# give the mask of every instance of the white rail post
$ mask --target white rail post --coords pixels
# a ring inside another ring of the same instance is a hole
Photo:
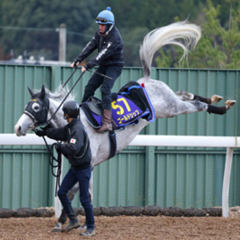
[[[228,217],[229,215],[229,188],[230,184],[231,170],[232,165],[233,149],[234,148],[231,147],[227,148],[227,150],[225,163],[224,178],[223,182],[222,197],[222,216],[224,217]]]

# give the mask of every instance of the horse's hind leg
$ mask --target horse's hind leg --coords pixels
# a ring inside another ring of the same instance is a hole
[[[210,98],[203,97],[187,92],[183,91],[185,90],[180,90],[175,93],[181,100],[185,101],[189,101],[198,100],[205,103],[210,104],[216,103],[222,100],[223,99],[222,97],[218,95],[214,95]]]
[[[213,95],[211,99],[211,104],[220,102],[223,98],[222,96],[217,95]]]
[[[193,100],[198,100],[202,102],[204,102],[208,104],[212,104],[217,103],[223,99],[222,97],[218,95],[214,95],[210,98],[203,97],[196,95],[195,94]]]
[[[236,102],[235,100],[228,100],[225,102],[225,106],[221,107],[217,107],[210,105],[208,105],[208,107],[207,112],[210,113],[218,114],[222,115],[226,113],[226,111],[230,109],[232,107],[233,107]]]
[[[229,100],[225,102],[225,106],[220,107],[216,107],[212,105],[202,102],[198,100],[188,101],[184,101],[178,100],[169,107],[169,108],[175,113],[171,115],[172,117],[181,114],[187,114],[195,112],[206,111],[209,113],[218,114],[220,114],[221,115],[226,113],[226,111],[233,107],[236,102],[235,100]]]

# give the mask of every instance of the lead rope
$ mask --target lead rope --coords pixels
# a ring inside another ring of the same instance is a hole
[[[43,135],[43,138],[48,148],[49,154],[49,163],[51,167],[51,171],[53,176],[56,177],[55,192],[55,196],[57,196],[57,192],[60,185],[61,170],[62,164],[61,153],[59,152],[58,151],[57,155],[58,153],[57,158],[53,154],[56,143],[52,144],[50,149],[49,146],[47,144],[46,140]],[[57,168],[56,173],[54,171],[55,168]],[[56,161],[56,165],[55,163]]]
[[[60,154],[59,152],[57,158],[56,158],[53,153],[55,151],[53,150],[56,144],[57,143],[53,143],[50,148],[44,136],[42,136],[43,139],[47,148],[49,155],[49,163],[51,167],[51,172],[54,177],[56,177],[55,194],[56,197],[57,195],[57,191],[60,186],[61,166],[62,166],[61,152]],[[57,168],[56,174],[55,175],[54,169]],[[35,132],[34,128],[33,131]],[[56,162],[56,164],[53,163]]]

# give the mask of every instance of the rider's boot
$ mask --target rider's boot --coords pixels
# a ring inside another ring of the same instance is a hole
[[[103,113],[102,126],[101,125],[100,129],[97,130],[97,132],[101,133],[105,132],[112,131],[112,111],[105,109],[103,109]]]

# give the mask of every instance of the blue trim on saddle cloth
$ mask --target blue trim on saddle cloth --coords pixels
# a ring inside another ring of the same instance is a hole
[[[144,87],[140,86],[137,82],[130,82],[124,86],[118,94],[116,94],[116,100],[112,101],[112,118],[114,130],[118,130],[123,129],[127,126],[134,124],[138,124],[141,117],[150,122],[153,122],[155,119],[155,112],[148,95]],[[95,98],[91,101],[82,103],[80,106],[84,113],[89,123],[92,127],[96,129],[100,128],[102,121],[102,117],[99,113],[99,111],[93,112],[95,111],[90,109],[90,103],[92,104],[97,102],[97,107],[102,107],[99,104],[100,100]]]
[[[150,122],[154,122],[155,118],[155,111],[150,100],[148,95],[144,87],[143,87],[139,85],[140,86],[133,86],[128,88],[128,92],[121,92],[121,95],[129,95],[131,90],[134,89],[138,89],[136,88],[142,89],[144,93],[148,103],[151,109],[150,110],[147,108],[144,113],[144,114],[141,115],[141,117],[148,115],[147,120]]]

